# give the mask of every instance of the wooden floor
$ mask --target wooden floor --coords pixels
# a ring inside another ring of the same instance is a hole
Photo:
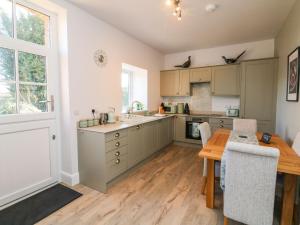
[[[82,185],[75,186],[74,189],[82,193],[83,196],[38,223],[40,225],[84,225],[88,224],[127,225],[194,225],[219,225],[223,224],[222,209],[214,210],[206,208],[205,203],[205,197],[200,192],[203,161],[198,156],[198,149],[173,145],[168,147],[153,159],[131,172],[128,176],[111,187],[107,194],[103,194]]]

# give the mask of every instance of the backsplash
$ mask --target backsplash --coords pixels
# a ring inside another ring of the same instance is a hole
[[[240,98],[238,97],[227,97],[215,96],[211,96],[211,88],[210,83],[199,83],[197,84],[193,84],[191,87],[191,96],[187,97],[164,97],[162,98],[163,102],[176,103],[188,103],[191,111],[206,111],[223,112],[226,110],[226,106],[238,107],[239,109],[240,103]]]

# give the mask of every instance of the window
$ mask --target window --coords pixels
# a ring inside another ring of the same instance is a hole
[[[30,7],[26,4],[22,4],[13,0],[1,0],[0,9],[0,115],[19,114],[35,113],[48,112],[47,100],[49,96],[48,89],[47,65],[49,61],[50,53],[50,34],[49,30],[50,18],[49,16]]]
[[[122,112],[125,113],[129,110],[135,100],[136,101],[138,102],[133,105],[133,111],[138,111],[147,110],[148,97],[147,94],[147,84],[148,74],[147,70],[127,64],[123,63],[122,66],[122,77],[121,81],[122,93]],[[138,103],[139,101],[141,104]]]

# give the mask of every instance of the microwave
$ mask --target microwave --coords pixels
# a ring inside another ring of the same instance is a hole
[[[175,105],[165,105],[164,107],[165,113],[174,114],[178,113],[177,112],[177,106]]]

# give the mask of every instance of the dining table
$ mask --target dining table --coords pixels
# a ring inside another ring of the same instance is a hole
[[[269,145],[261,141],[260,141],[263,134],[264,133],[258,132],[256,134],[259,145],[271,147],[279,149],[280,155],[277,167],[277,172],[284,176],[283,181],[283,200],[281,212],[281,218],[280,225],[292,225],[293,221],[293,217],[294,205],[296,190],[297,182],[297,178],[300,174],[300,158],[292,148],[281,138],[277,135],[272,135]],[[206,208],[214,208],[215,188],[215,162],[220,161],[224,152],[226,144],[227,143],[231,133],[231,130],[227,129],[217,129],[207,143],[202,149],[199,153],[200,158],[207,158],[207,169],[206,204]]]

